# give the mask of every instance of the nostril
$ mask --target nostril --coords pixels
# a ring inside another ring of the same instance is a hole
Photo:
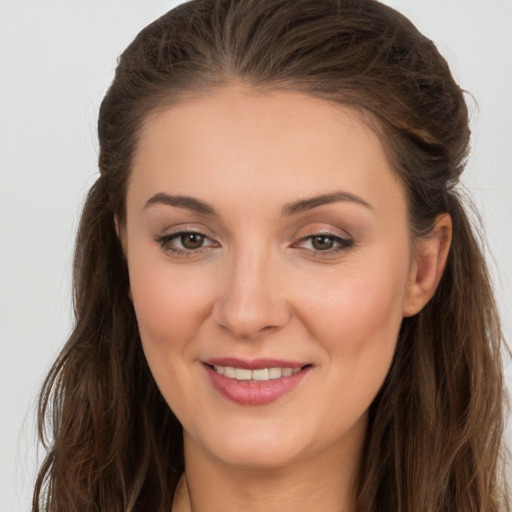
[[[252,340],[261,335],[269,335],[282,327],[288,322],[290,315],[286,302],[278,297],[265,293],[248,293],[252,290],[234,288],[229,290],[216,301],[212,314],[216,324],[228,331],[238,339],[243,340]]]

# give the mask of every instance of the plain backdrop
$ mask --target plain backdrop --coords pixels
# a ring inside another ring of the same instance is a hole
[[[83,197],[96,176],[97,145],[95,127],[99,103],[113,75],[117,57],[141,28],[180,2],[167,0],[59,0],[0,0],[0,338],[1,342],[0,375],[0,512],[28,511],[39,453],[34,426],[36,396],[45,374],[66,338],[72,325],[70,270],[74,236]],[[490,261],[507,337],[511,339],[512,283],[512,30],[512,0],[385,0],[404,13],[435,42],[450,64],[457,81],[475,98],[467,97],[472,113],[473,149],[464,182],[483,215],[491,254]]]

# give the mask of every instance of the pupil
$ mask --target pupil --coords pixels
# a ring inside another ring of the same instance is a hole
[[[200,248],[203,244],[204,240],[204,236],[200,234],[196,233],[189,233],[181,235],[181,242],[183,246],[188,249],[195,249]]]
[[[315,249],[320,250],[327,250],[332,248],[333,246],[333,241],[331,237],[327,236],[315,236],[312,240],[312,244]]]

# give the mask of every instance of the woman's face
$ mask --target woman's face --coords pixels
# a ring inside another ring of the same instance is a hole
[[[393,356],[403,314],[410,314],[409,293],[413,265],[404,191],[388,162],[378,138],[351,110],[297,93],[279,92],[264,94],[245,87],[233,86],[164,110],[149,119],[142,132],[128,188],[126,225],[121,232],[129,266],[131,292],[145,355],[160,391],[184,427],[186,448],[225,463],[257,467],[279,467],[327,454],[357,454],[365,434],[368,408],[383,383]]]

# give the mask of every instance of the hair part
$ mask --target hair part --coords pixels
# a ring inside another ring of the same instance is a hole
[[[127,268],[114,225],[114,216],[124,220],[126,192],[139,135],[146,120],[158,110],[239,81],[261,91],[295,91],[357,109],[378,135],[407,194],[412,237],[428,236],[437,215],[449,212],[453,222],[453,238],[446,268],[435,296],[418,315],[403,320],[394,361],[383,387],[371,406],[369,426],[357,491],[357,511],[440,512],[497,512],[507,499],[498,471],[505,395],[501,367],[502,336],[492,290],[481,248],[470,224],[457,185],[468,153],[470,132],[464,96],[434,44],[398,12],[374,0],[196,0],[182,4],[143,29],[120,57],[114,79],[101,105],[98,124],[100,175],[86,199],[76,244],[74,271],[75,329],[45,382],[39,408],[39,430],[49,452],[39,472],[32,511],[169,511],[177,482],[184,468],[181,426],[157,389],[143,355],[134,311],[130,300]]]

